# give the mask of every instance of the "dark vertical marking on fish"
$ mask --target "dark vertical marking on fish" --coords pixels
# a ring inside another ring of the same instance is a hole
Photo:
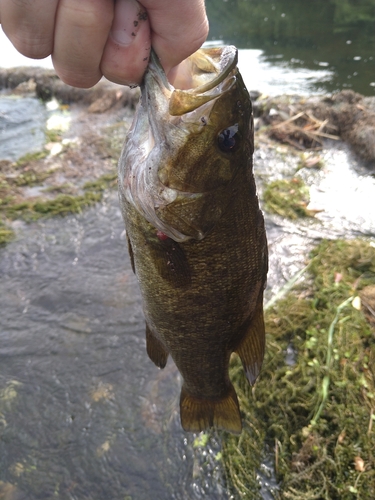
[[[149,357],[154,363],[158,367],[162,369],[166,366],[168,356],[168,352],[161,343],[152,332],[146,323],[146,345],[147,353]]]

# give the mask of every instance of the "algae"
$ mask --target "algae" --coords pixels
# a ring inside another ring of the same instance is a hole
[[[39,185],[54,172],[50,170],[42,172],[39,172],[33,169],[30,169],[20,174],[13,180],[10,182],[17,186],[30,186]]]
[[[46,200],[42,198],[30,201],[24,201],[20,203],[15,203],[11,202],[7,204],[3,204],[0,208],[5,214],[7,218],[13,220],[18,219],[22,219],[26,221],[35,221],[42,217],[52,217],[58,215],[66,215],[72,213],[80,213],[82,209],[100,201],[104,190],[108,188],[113,187],[116,183],[117,176],[114,172],[110,174],[105,174],[95,181],[86,183],[83,188],[84,194],[75,196],[68,194],[58,194],[54,199]]]
[[[10,228],[4,225],[4,224],[0,219],[0,246],[10,242],[14,237],[14,231]]]
[[[15,162],[14,167],[18,168],[23,167],[29,163],[33,161],[37,161],[43,159],[47,156],[48,156],[48,151],[44,149],[45,150],[35,152],[33,153],[28,153],[20,158]]]
[[[235,495],[247,499],[260,499],[257,471],[268,447],[274,451],[275,469],[281,487],[274,498],[299,499],[325,499],[340,500],[375,498],[375,334],[364,315],[358,299],[363,288],[375,284],[375,244],[362,240],[323,240],[312,253],[304,282],[268,309],[266,314],[267,346],[265,361],[259,380],[253,389],[247,385],[239,360],[232,361],[231,373],[244,415],[244,431],[240,437],[225,436],[223,455],[228,481]],[[295,362],[291,364],[286,363],[286,352],[293,347]]]
[[[47,191],[51,193],[55,192],[59,193],[52,199],[47,199],[40,197],[33,199],[17,202],[17,197],[11,195],[2,197],[0,200],[0,245],[5,244],[12,240],[14,236],[13,230],[2,221],[1,218],[8,220],[12,220],[21,219],[27,222],[35,221],[41,218],[53,217],[58,215],[63,216],[70,214],[79,213],[84,209],[100,201],[102,198],[104,190],[116,186],[117,178],[116,171],[103,175],[94,181],[86,183],[83,187],[83,194],[73,195],[68,193],[60,192],[72,187],[65,185],[58,187]]]
[[[286,179],[273,181],[265,186],[263,198],[265,208],[268,212],[277,214],[279,215],[293,220],[302,217],[310,217],[314,214],[306,208],[309,202],[309,190],[303,181],[303,180],[297,177],[287,180]]]

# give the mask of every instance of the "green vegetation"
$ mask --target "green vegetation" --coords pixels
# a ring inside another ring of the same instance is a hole
[[[48,155],[47,149],[38,152],[27,154],[14,163],[9,165],[0,176],[0,245],[6,244],[14,238],[14,231],[7,225],[11,220],[20,219],[29,222],[43,218],[80,212],[85,208],[92,205],[101,200],[104,190],[115,187],[117,183],[117,173],[115,169],[81,186],[69,184],[51,185],[41,190],[43,195],[31,198],[26,197],[22,187],[42,186],[44,182],[55,173],[55,169],[47,168],[49,164],[43,161]],[[126,124],[122,122],[103,128],[102,135],[91,142],[94,149],[94,154],[103,159],[109,158],[115,165],[120,154],[126,129]],[[55,142],[62,139],[57,131],[46,131],[47,140]],[[79,155],[75,161],[80,161]]]
[[[14,237],[14,231],[11,229],[5,226],[4,224],[0,219],[0,246],[5,244],[11,241]]]
[[[51,175],[52,171],[48,170],[49,171],[39,172],[33,169],[30,169],[20,174],[11,181],[14,185],[19,186],[32,186],[40,184]]]
[[[46,129],[45,133],[47,141],[48,142],[61,142],[62,136],[61,132],[57,130],[53,129]]]
[[[309,202],[309,189],[300,178],[295,177],[290,180],[277,180],[270,183],[265,187],[263,198],[265,206],[265,209],[271,213],[275,213],[283,217],[291,219],[296,219],[300,217],[309,217],[314,214],[306,208]]]
[[[49,155],[47,150],[43,150],[36,152],[32,153],[28,153],[20,158],[19,159],[15,164],[15,168],[20,168],[33,161],[37,161],[42,159]]]
[[[84,194],[75,196],[67,194],[58,194],[55,198],[50,200],[41,198],[30,201],[24,201],[15,204],[12,198],[0,205],[0,211],[9,219],[13,220],[18,219],[22,219],[26,221],[34,221],[42,217],[50,217],[58,215],[66,215],[72,213],[79,213],[85,208],[101,200],[103,192],[106,188],[112,187],[116,185],[117,175],[115,172],[110,174],[105,174],[95,181],[86,183],[83,188]]]
[[[225,436],[223,456],[229,483],[240,498],[255,500],[260,498],[257,474],[265,449],[272,449],[275,453],[275,471],[280,484],[279,498],[300,500],[311,499],[347,500],[373,498],[375,486],[375,335],[361,310],[359,297],[375,282],[375,247],[365,241],[323,240],[312,253],[307,272],[310,278],[266,311],[267,346],[265,362],[258,382],[253,390],[248,384],[239,361],[235,360],[230,370],[244,415],[244,431],[240,437]],[[290,363],[286,363],[287,348],[293,349],[295,359]]]

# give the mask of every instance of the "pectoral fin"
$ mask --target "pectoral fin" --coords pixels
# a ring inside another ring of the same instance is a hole
[[[163,345],[151,331],[146,323],[146,345],[147,353],[149,357],[154,363],[158,367],[162,369],[166,366],[168,356],[168,352]]]
[[[214,427],[225,430],[232,433],[237,434],[241,433],[242,426],[237,396],[232,385],[229,386],[227,395],[220,399],[211,400],[198,398],[190,395],[183,385],[180,398],[180,409],[181,425],[185,431],[196,432],[202,431],[210,427]]]
[[[260,371],[264,356],[265,348],[265,331],[263,311],[263,294],[260,294],[255,312],[247,327],[241,344],[236,348],[236,352],[239,356],[241,360],[248,380],[251,385],[255,383]]]

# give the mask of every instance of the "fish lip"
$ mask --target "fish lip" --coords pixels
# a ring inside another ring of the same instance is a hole
[[[214,88],[224,81],[224,80],[231,72],[237,65],[238,61],[238,49],[234,46],[225,46],[220,48],[220,71],[218,75],[207,83],[192,89],[185,91],[181,91],[195,95],[202,94]]]
[[[169,82],[163,68],[157,55],[153,49],[151,49],[150,61],[143,85],[146,90],[151,88],[156,84],[159,88],[158,96],[163,95],[165,100],[168,100],[168,114],[171,116],[181,116],[198,108],[204,104],[216,99],[232,87],[235,80],[233,73],[237,66],[238,58],[238,51],[236,47],[232,46],[225,46],[214,49],[205,57],[209,58],[213,68],[216,68],[217,75],[207,82],[191,89],[183,90],[174,88]],[[227,86],[224,84],[228,80]]]

